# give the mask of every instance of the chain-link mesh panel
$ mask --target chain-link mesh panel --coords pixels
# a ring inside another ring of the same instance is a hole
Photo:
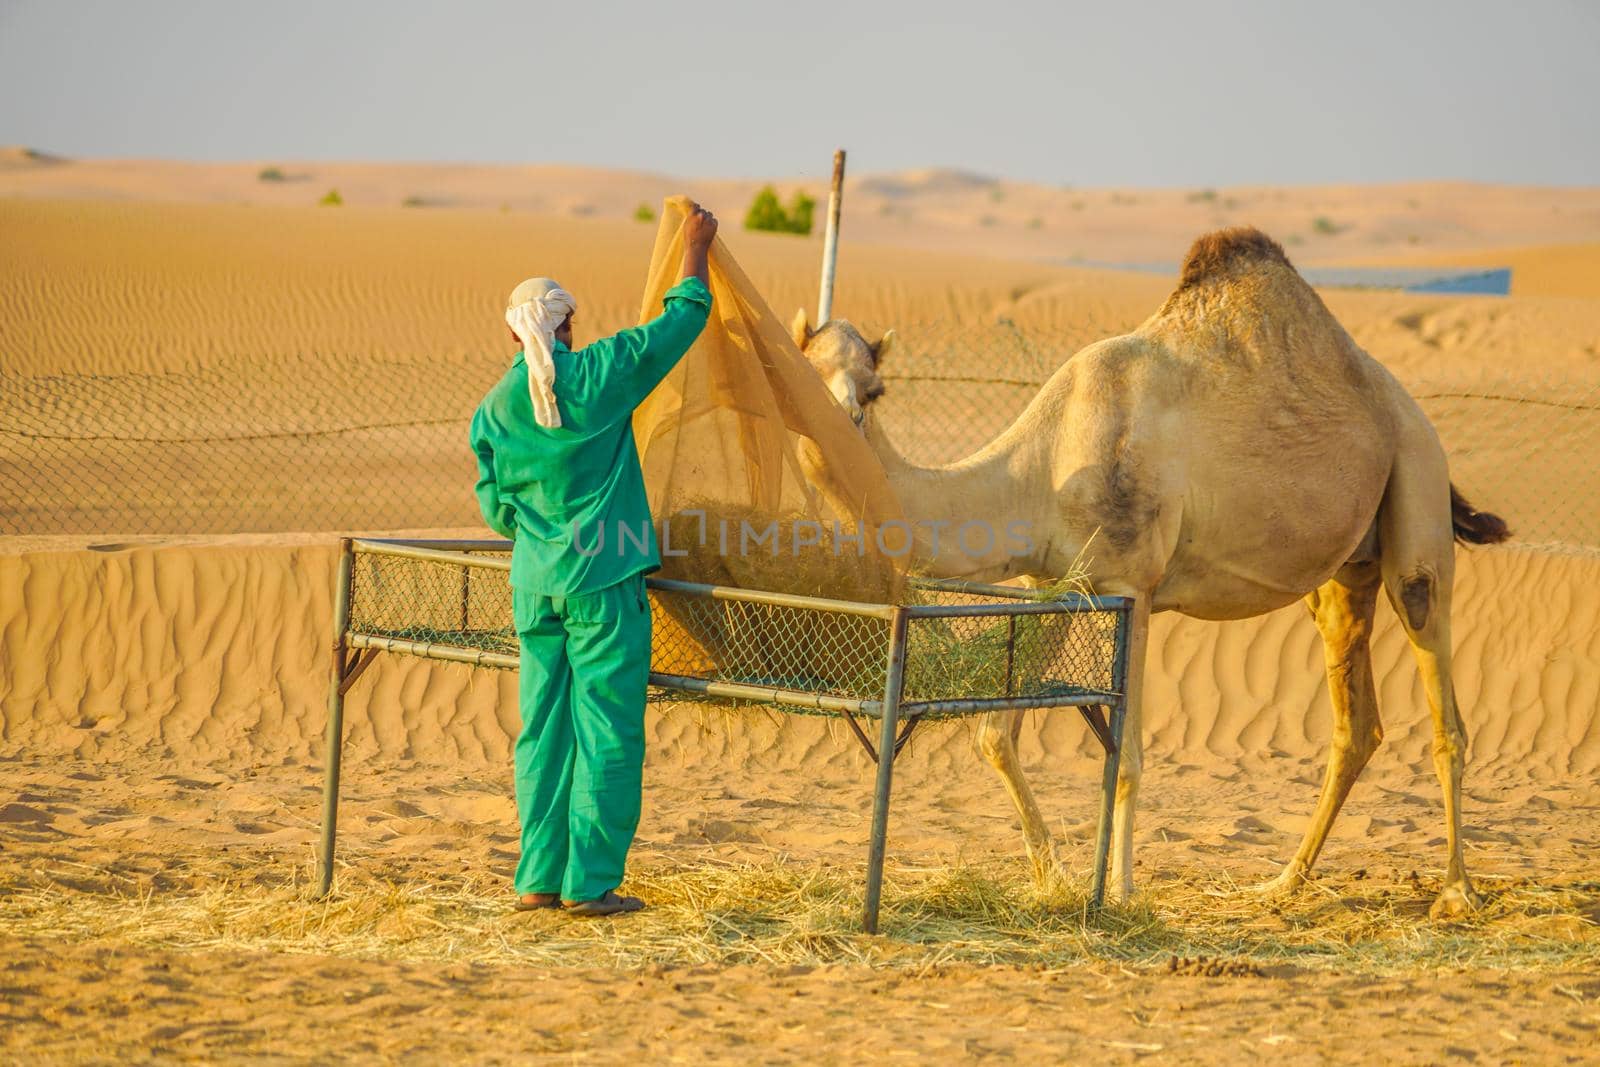
[[[513,617],[510,588],[505,570],[432,559],[422,559],[358,550],[354,556],[349,632],[515,656],[520,652]],[[477,553],[479,557],[508,558],[509,552]]]
[[[812,607],[723,599],[655,588],[651,593],[655,626],[652,668],[662,673],[863,700],[881,700],[886,679],[889,626],[887,620]]]
[[[938,605],[982,604],[992,606],[994,614],[953,617],[914,617],[908,620],[906,669],[902,701],[908,703],[951,700],[1047,697],[1113,692],[1118,613],[1110,611],[1059,612],[1026,614],[1006,610],[1018,600],[921,587],[916,592],[917,602]]]

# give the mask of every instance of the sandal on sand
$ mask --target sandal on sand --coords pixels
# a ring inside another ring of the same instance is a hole
[[[551,893],[548,900],[534,900],[528,899],[541,894],[524,894],[517,899],[514,907],[515,911],[522,912],[554,909],[559,910],[562,906],[559,896]]]
[[[601,898],[565,905],[566,914],[583,917],[599,917],[641,911],[646,906],[640,898],[621,896],[614,891],[607,891]]]

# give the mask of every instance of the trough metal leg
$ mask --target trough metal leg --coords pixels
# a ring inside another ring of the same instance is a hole
[[[350,539],[342,539],[335,598],[333,659],[328,702],[329,715],[325,745],[325,772],[319,865],[318,898],[326,896],[331,887],[336,834],[341,768],[344,698],[348,673],[346,635],[349,627],[351,587],[353,572],[353,547]]]
[[[1108,870],[1109,848],[1114,812],[1124,713],[1123,702],[1119,701],[1108,709],[1110,716],[1110,744],[1106,745],[1102,782],[1100,807],[1095,847],[1091,902],[1092,908],[1099,909],[1103,906]]]
[[[868,933],[877,934],[886,846],[886,838],[899,715],[899,707],[903,686],[907,620],[903,611],[896,610],[891,620],[887,674],[883,705],[863,916],[863,928]]]

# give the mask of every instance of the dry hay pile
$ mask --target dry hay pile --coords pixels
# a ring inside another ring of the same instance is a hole
[[[1017,863],[888,869],[880,937],[860,932],[860,871],[780,860],[756,865],[642,866],[631,872],[627,888],[651,901],[649,910],[620,922],[582,921],[554,913],[515,913],[508,907],[503,878],[473,873],[420,878],[363,860],[344,871],[328,900],[312,900],[310,864],[279,883],[250,872],[241,858],[236,880],[217,880],[212,873],[141,884],[101,870],[58,881],[40,872],[15,871],[0,888],[0,923],[12,936],[47,938],[69,943],[108,942],[191,951],[220,950],[321,954],[370,959],[558,967],[763,964],[779,966],[857,963],[913,969],[955,962],[1063,967],[1093,963],[1243,976],[1282,967],[1382,974],[1449,968],[1600,970],[1600,882],[1538,884],[1522,879],[1481,877],[1486,906],[1469,921],[1446,924],[1427,919],[1427,904],[1439,886],[1416,876],[1398,886],[1360,877],[1315,884],[1295,901],[1270,905],[1221,876],[1207,875],[1154,884],[1130,906],[1090,911],[1081,884],[1036,884]]]

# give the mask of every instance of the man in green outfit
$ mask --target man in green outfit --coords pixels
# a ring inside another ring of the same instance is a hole
[[[549,279],[529,279],[513,291],[505,317],[523,348],[478,408],[470,428],[479,471],[476,493],[487,525],[514,541],[510,581],[520,646],[521,730],[514,747],[515,789],[521,826],[521,853],[514,880],[518,910],[565,907],[571,915],[607,915],[640,910],[644,902],[617,894],[640,813],[644,748],[643,722],[651,644],[651,618],[643,576],[661,566],[630,419],[634,410],[685,354],[703,329],[711,308],[707,255],[718,226],[714,216],[695,205],[684,225],[685,249],[680,282],[666,294],[663,313],[653,321],[572,351],[573,297]]]

